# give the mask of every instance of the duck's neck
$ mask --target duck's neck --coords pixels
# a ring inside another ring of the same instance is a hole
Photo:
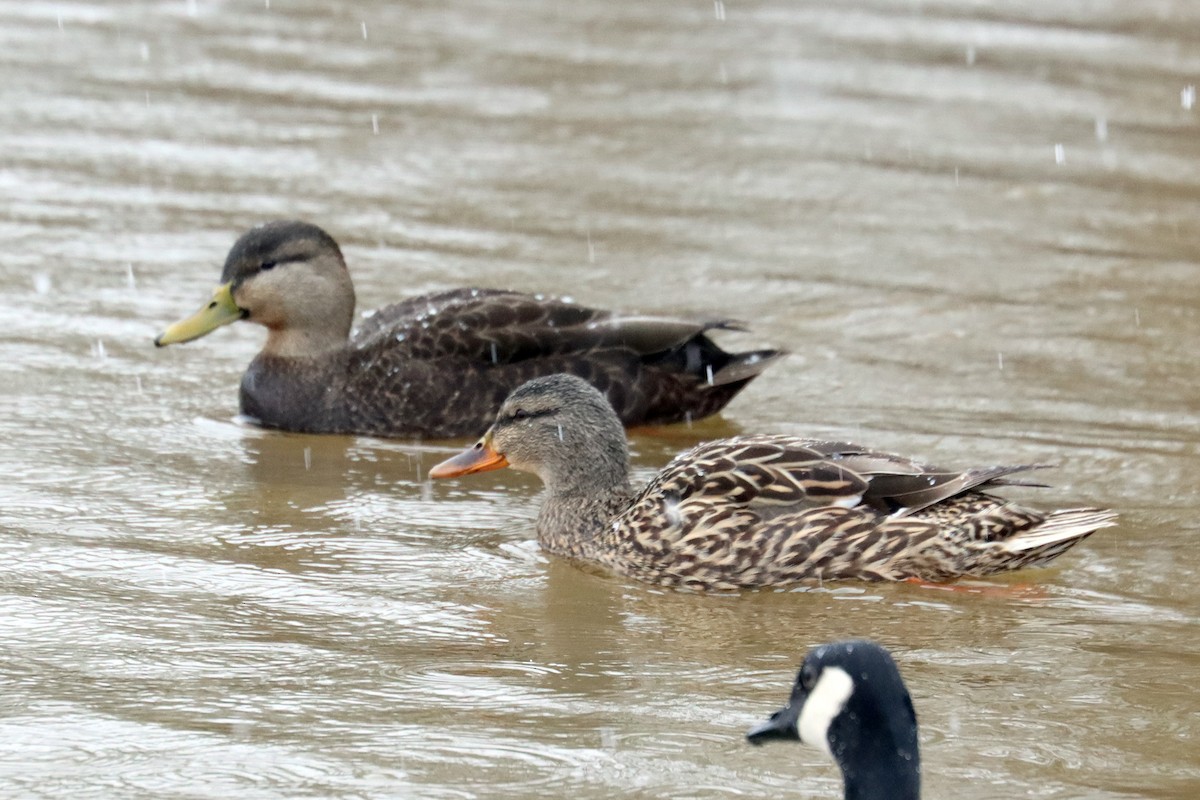
[[[268,337],[261,353],[278,358],[318,358],[341,350],[346,347],[348,341],[349,325],[344,328],[340,327],[268,327]]]
[[[587,476],[587,480],[565,480],[556,477],[546,481],[546,495],[538,516],[537,529],[539,544],[548,551],[559,555],[591,561],[600,560],[598,542],[599,536],[611,525],[614,518],[628,508],[633,498],[633,493],[628,480],[627,469],[623,463],[621,468]]]

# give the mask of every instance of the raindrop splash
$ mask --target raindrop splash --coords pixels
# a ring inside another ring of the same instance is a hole
[[[306,471],[311,469],[312,461],[312,450],[310,446],[306,446],[303,452],[305,469]]]
[[[1108,125],[1106,117],[1097,117],[1094,125],[1095,137],[1098,142],[1106,142],[1108,138]]]
[[[52,290],[52,282],[50,276],[45,273],[38,273],[33,276],[34,290],[38,295],[46,295]]]
[[[563,430],[562,426],[560,423],[557,427],[557,435],[560,442],[564,441]]]
[[[1191,110],[1194,108],[1196,96],[1196,89],[1195,85],[1187,85],[1180,91],[1180,97],[1181,107],[1186,110]]]
[[[714,380],[713,369],[711,364],[705,366],[706,371],[708,386],[714,386]]]
[[[132,290],[136,290],[136,280],[132,263],[127,263],[126,278],[127,287]]]
[[[92,348],[92,352],[93,356],[99,359],[103,359],[107,358],[107,354],[105,346],[102,340],[97,339]]]
[[[1065,163],[1065,150],[1064,145],[1060,143],[1056,143],[1054,146],[1054,157],[1056,165],[1061,165]]]
[[[723,0],[714,0],[714,15],[716,20],[721,21],[726,21],[726,15],[725,6]]]
[[[379,118],[377,113],[372,113],[371,118],[372,130],[374,134],[379,134]]]
[[[495,342],[490,343],[491,358],[492,364],[498,364],[498,357],[497,346]]]
[[[361,21],[361,33],[363,40],[367,40],[368,36],[367,25],[365,21]]]
[[[664,513],[670,527],[677,527],[681,525],[683,521],[682,516],[678,509],[679,504],[677,500],[667,499],[664,503]]]
[[[1000,371],[1004,371],[1004,361],[1002,352],[997,352],[998,367]]]

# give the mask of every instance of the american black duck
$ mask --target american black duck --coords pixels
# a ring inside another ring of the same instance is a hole
[[[233,245],[212,300],[195,314],[168,327],[154,342],[159,346],[191,341],[229,323],[244,319],[267,327],[267,342],[244,374],[240,389],[240,411],[264,426],[302,432],[353,433],[401,437],[451,437],[473,434],[488,424],[507,393],[532,377],[565,372],[582,377],[605,393],[625,425],[670,423],[713,415],[782,353],[772,350],[728,354],[710,340],[708,331],[739,327],[726,319],[702,322],[591,309],[564,300],[491,289],[458,289],[414,298],[377,310],[351,335],[356,295],[339,246],[323,229],[303,221],[276,221],[250,229]]]

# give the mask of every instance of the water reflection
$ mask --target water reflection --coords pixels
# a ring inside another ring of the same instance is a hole
[[[0,329],[0,472],[0,614],[3,618],[0,784],[11,795],[177,794],[185,790],[237,796],[615,797],[837,796],[837,775],[818,752],[749,750],[743,729],[775,706],[801,655],[815,641],[869,634],[894,649],[920,709],[929,797],[1195,797],[1195,675],[1197,467],[1197,162],[1193,7],[1008,3],[1002,7],[793,3],[644,5],[360,2],[172,3],[1,4],[4,155]],[[741,318],[795,354],[736,400],[723,419],[635,434],[636,467],[643,476],[695,441],[747,430],[849,439],[949,464],[1053,462],[1052,488],[1020,495],[1022,503],[1114,505],[1123,525],[1093,537],[1048,570],[949,594],[910,586],[831,587],[720,597],[658,592],[548,559],[533,546],[534,479],[509,472],[475,486],[429,489],[423,473],[450,445],[285,435],[234,423],[237,379],[261,343],[261,331],[224,331],[176,354],[145,346],[162,324],[205,294],[231,238],[254,221],[310,217],[344,242],[363,307],[463,284],[568,294],[595,306]]]

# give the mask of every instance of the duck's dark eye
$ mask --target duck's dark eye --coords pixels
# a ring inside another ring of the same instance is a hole
[[[530,419],[550,416],[558,412],[554,409],[541,409],[529,410],[519,407],[509,413],[506,422],[517,422]]]
[[[260,266],[260,271],[267,271],[272,269],[276,267],[278,262],[272,261],[264,261]]]
[[[817,670],[810,665],[805,665],[802,669],[800,675],[800,682],[802,687],[807,691],[811,691],[816,682],[817,676]]]

